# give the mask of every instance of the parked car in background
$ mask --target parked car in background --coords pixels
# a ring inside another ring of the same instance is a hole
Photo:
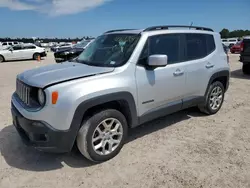
[[[87,41],[82,41],[79,43],[78,43],[71,48],[60,50],[58,50],[58,51],[54,53],[55,61],[58,63],[74,59],[75,58],[81,54],[84,50],[92,41],[93,40],[85,40]]]
[[[222,39],[222,43],[230,48],[234,45],[239,41],[241,40],[237,38],[229,38],[227,39]]]
[[[67,43],[63,44],[60,44],[53,47],[51,47],[51,51],[54,52],[61,50],[72,48],[73,44],[71,43]]]
[[[5,61],[15,60],[32,59],[38,59],[39,55],[41,57],[43,57],[47,55],[44,48],[38,47],[33,44],[21,44],[23,45],[18,44],[18,45],[11,46],[3,50],[0,50],[0,63],[4,62]]]
[[[241,45],[240,61],[243,63],[242,70],[244,74],[250,74],[250,36],[245,36],[247,37],[244,37],[242,42]]]
[[[233,53],[240,53],[241,51],[241,42],[243,41],[240,41],[238,42],[230,48],[230,52]]]
[[[0,49],[4,49],[8,48],[8,47],[13,45],[22,44],[22,43],[16,41],[12,41],[8,42],[9,41],[5,42],[1,42],[0,45]]]

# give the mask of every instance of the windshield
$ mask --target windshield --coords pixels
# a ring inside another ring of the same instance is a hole
[[[95,39],[80,55],[76,60],[77,62],[87,64],[92,66],[111,67],[117,67],[122,65],[126,63],[126,62],[130,57],[140,38],[140,35],[136,34],[109,34],[107,35],[102,35]]]
[[[87,46],[87,43],[88,45],[90,41],[81,41],[81,42],[73,46],[76,48],[85,48],[83,47]]]

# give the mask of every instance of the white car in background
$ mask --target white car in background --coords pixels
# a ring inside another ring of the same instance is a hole
[[[39,56],[42,57],[48,56],[47,55],[44,48],[39,47],[33,44],[24,44],[20,45],[20,44],[18,45],[14,45],[7,48],[3,50],[0,50],[0,63],[5,61],[30,59],[34,59],[34,60],[38,59]]]
[[[13,45],[22,44],[22,43],[15,41],[9,41],[5,42],[0,42],[0,49],[4,49],[8,48],[8,47]]]

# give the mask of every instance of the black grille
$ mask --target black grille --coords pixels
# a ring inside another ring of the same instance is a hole
[[[24,103],[29,106],[30,106],[30,99],[31,87],[28,86],[19,80],[17,78],[16,83],[16,93],[23,103]]]

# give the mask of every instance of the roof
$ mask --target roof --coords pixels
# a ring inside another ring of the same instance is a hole
[[[165,25],[161,26],[155,26],[149,27],[145,29],[123,29],[111,30],[104,33],[106,34],[113,33],[111,34],[117,33],[122,34],[120,33],[134,34],[138,34],[144,32],[156,31],[171,30],[180,30],[182,27],[182,30],[196,30],[200,31],[215,32],[210,28],[209,28],[197,26],[173,25]]]

